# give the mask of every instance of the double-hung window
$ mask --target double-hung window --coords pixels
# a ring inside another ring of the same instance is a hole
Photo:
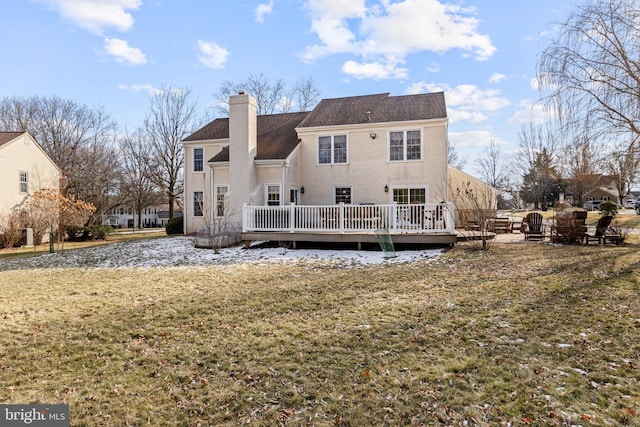
[[[192,194],[194,195],[193,200],[194,206],[193,208],[194,216],[199,217],[203,216],[203,207],[204,199],[203,194],[205,194],[201,191],[196,191]]]
[[[270,206],[279,206],[280,204],[280,185],[267,185],[267,205]]]
[[[422,159],[422,152],[421,131],[417,130],[409,130],[405,131],[393,131],[389,133],[389,161],[401,161],[418,160]]]
[[[345,204],[351,204],[351,187],[335,187],[334,199],[336,204],[344,203]]]
[[[331,136],[320,136],[318,139],[318,162],[321,164],[334,164],[347,163],[347,135],[333,135]]]
[[[24,171],[20,171],[19,174],[19,191],[24,194],[28,193],[28,172]]]
[[[196,172],[202,172],[204,169],[204,155],[203,148],[194,148],[193,151],[193,171]]]
[[[216,189],[216,217],[223,217],[225,214],[225,197],[228,191],[228,186],[217,186]]]

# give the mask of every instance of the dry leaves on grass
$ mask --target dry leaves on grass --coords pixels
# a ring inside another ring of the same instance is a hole
[[[543,244],[496,245],[491,253],[471,252],[459,247],[431,260],[396,264],[365,265],[355,269],[336,268],[335,262],[301,261],[288,265],[266,263],[185,268],[49,269],[0,272],[4,299],[0,314],[5,319],[0,328],[0,398],[3,402],[62,401],[70,403],[72,417],[78,424],[109,425],[116,421],[130,424],[219,425],[331,425],[503,425],[631,424],[639,422],[640,392],[636,371],[640,352],[640,309],[637,302],[640,254],[636,247],[565,247]]]

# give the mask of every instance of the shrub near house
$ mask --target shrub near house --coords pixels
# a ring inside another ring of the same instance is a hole
[[[183,218],[182,216],[180,217],[175,217],[168,221],[166,228],[166,231],[167,235],[177,235],[182,234],[184,233],[183,224]]]

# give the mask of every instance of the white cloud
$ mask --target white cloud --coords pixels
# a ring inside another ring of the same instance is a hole
[[[440,64],[438,63],[433,62],[428,66],[426,68],[427,71],[433,73],[438,73],[440,70]]]
[[[388,64],[384,64],[379,62],[364,63],[360,63],[350,60],[344,63],[341,70],[346,74],[359,79],[376,79],[399,78],[406,78],[408,69],[403,68],[398,68],[397,65],[392,63]]]
[[[132,84],[134,85],[119,84],[118,87],[119,90],[128,91],[132,93],[136,94],[142,91],[146,91],[150,95],[156,95],[162,93],[162,89],[153,86],[149,84]]]
[[[333,54],[346,53],[362,57],[365,64],[380,64],[403,63],[406,56],[415,53],[427,51],[443,53],[453,49],[460,49],[466,52],[474,52],[477,60],[485,60],[491,57],[496,49],[488,36],[478,32],[479,22],[473,15],[476,9],[441,3],[437,0],[407,0],[392,2],[388,0],[380,0],[368,9],[364,0],[356,0],[348,2],[337,0],[307,0],[306,4],[310,11],[312,31],[316,33],[320,40],[319,44],[307,47],[302,56],[303,61],[310,62]],[[396,79],[404,77],[405,73],[397,73]],[[351,62],[346,69],[352,68],[355,61]],[[373,73],[373,78],[380,78],[379,74]]]
[[[504,74],[498,73],[493,73],[490,77],[488,82],[494,84],[506,79],[506,77]]]
[[[61,16],[69,20],[79,27],[97,34],[102,34],[103,30],[107,28],[111,28],[121,31],[128,31],[133,25],[134,19],[128,11],[137,9],[142,5],[142,0],[37,0],[43,3],[49,5],[52,9],[56,10]]]
[[[264,22],[264,17],[272,13],[274,1],[270,0],[269,3],[260,4],[256,9],[256,13],[255,20],[260,23]]]
[[[198,48],[200,52],[198,59],[202,64],[209,68],[216,69],[224,68],[223,67],[229,55],[228,50],[218,45],[217,43],[200,40],[198,42]]]
[[[443,84],[438,84],[423,82],[419,82],[411,85],[407,88],[407,93],[412,94],[444,91],[449,119],[453,123],[459,121],[470,121],[474,123],[479,123],[488,120],[487,112],[494,112],[509,106],[511,104],[508,99],[501,96],[501,91],[494,89],[481,89],[474,85],[460,85],[453,87]]]
[[[116,62],[121,63],[126,63],[130,65],[141,65],[147,63],[146,56],[140,49],[129,46],[127,41],[113,38],[107,38],[105,41],[105,50],[108,55],[113,56]]]
[[[472,130],[474,131],[456,132],[449,132],[448,136],[450,143],[455,145],[458,148],[482,148],[490,145],[491,141],[495,141],[498,145],[503,145],[504,141],[491,130]]]
[[[519,109],[509,118],[509,123],[513,124],[524,123],[543,124],[551,120],[555,117],[555,113],[540,103],[529,100],[522,100],[519,105]]]

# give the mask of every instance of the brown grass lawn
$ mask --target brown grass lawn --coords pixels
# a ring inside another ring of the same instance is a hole
[[[488,426],[513,425],[640,425],[640,250],[638,243],[615,246],[563,246],[540,243],[497,243],[489,253],[474,252],[461,245],[433,260],[401,265],[380,265],[344,270],[303,263],[287,268],[270,264],[150,269],[60,269],[0,271],[1,296],[0,315],[0,403],[69,403],[72,425],[191,425],[337,425],[341,426],[470,425]]]

